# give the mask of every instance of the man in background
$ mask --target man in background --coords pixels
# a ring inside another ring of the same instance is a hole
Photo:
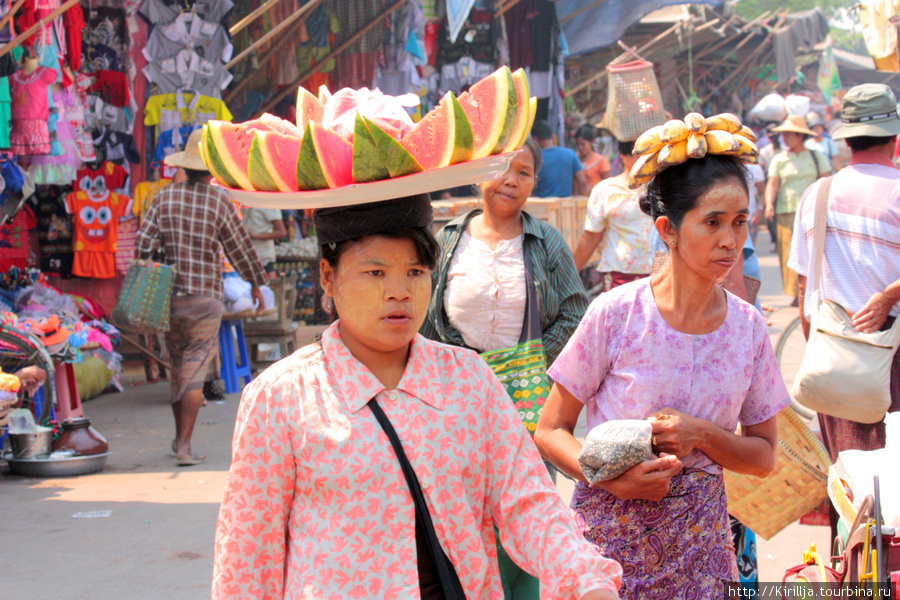
[[[534,197],[570,197],[574,195],[586,195],[590,192],[581,162],[574,150],[554,145],[552,130],[548,122],[543,120],[539,120],[534,123],[532,130],[532,136],[541,147],[543,163],[533,193]]]

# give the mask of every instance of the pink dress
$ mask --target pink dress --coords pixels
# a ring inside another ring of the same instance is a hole
[[[764,317],[751,305],[726,292],[727,314],[723,323],[710,334],[690,335],[676,331],[661,317],[648,278],[617,287],[599,296],[590,306],[578,328],[547,374],[587,406],[587,430],[613,419],[645,419],[653,412],[668,406],[733,431],[739,423],[752,426],[772,418],[791,402],[771,346]],[[671,481],[669,496],[658,502],[641,500],[623,501],[606,492],[578,483],[570,507],[585,536],[605,555],[621,561],[624,571],[621,595],[625,600],[683,597],[717,599],[723,598],[722,580],[738,580],[721,468],[697,449],[682,459],[685,469]]]
[[[501,385],[476,353],[415,336],[405,372],[395,391],[389,391],[346,349],[336,322],[323,334],[322,343],[305,347],[265,371],[244,390],[235,428],[232,464],[217,527],[212,598],[300,599],[419,598],[413,503],[392,446],[365,403],[375,397],[397,431],[423,489],[441,545],[456,568],[469,600],[498,600],[504,598],[496,559],[495,524],[512,559],[541,578],[543,598],[579,598],[592,588],[617,589],[621,570],[618,564],[599,555],[576,531],[536,449]]]
[[[37,155],[50,153],[50,140],[48,124],[49,114],[48,86],[56,81],[57,74],[54,70],[44,67],[38,67],[32,74],[27,75],[20,69],[10,77],[11,97],[11,117],[10,152],[17,155]]]

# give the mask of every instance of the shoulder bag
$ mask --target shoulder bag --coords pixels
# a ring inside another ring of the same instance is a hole
[[[813,238],[815,263],[812,286],[813,306],[808,343],[797,375],[791,388],[791,397],[804,406],[823,414],[861,423],[875,423],[882,420],[891,403],[889,386],[891,365],[900,340],[900,319],[896,319],[891,329],[870,333],[860,333],[853,328],[851,314],[838,303],[821,297],[820,288],[825,241],[828,202],[832,177],[827,177],[820,184],[816,200]]]
[[[174,267],[161,263],[147,260],[134,260],[130,266],[126,274],[110,319],[114,325],[127,331],[143,334],[150,334],[170,331],[171,296],[173,291],[175,271]]]
[[[416,518],[423,528],[428,544],[428,549],[438,574],[445,600],[466,600],[465,594],[455,569],[452,563],[440,545],[424,495],[414,470],[405,453],[398,435],[386,415],[373,397],[367,404],[371,411],[389,439],[399,462],[414,502]]]
[[[543,347],[538,300],[533,278],[533,267],[528,247],[523,242],[523,254],[525,265],[526,283],[526,299],[525,316],[519,344],[513,347],[484,353],[480,355],[487,363],[503,385],[512,401],[523,424],[532,436],[534,433],[540,412],[551,389],[547,375],[547,360]]]

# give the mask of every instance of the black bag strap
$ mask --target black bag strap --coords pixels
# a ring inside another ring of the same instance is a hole
[[[403,449],[402,444],[395,430],[384,412],[373,397],[367,404],[371,411],[389,439],[399,462],[414,501],[416,516],[424,530],[432,557],[439,576],[446,600],[465,600],[465,594],[453,564],[440,546],[430,513],[417,477]]]
[[[520,344],[536,339],[542,339],[542,332],[540,320],[539,305],[533,274],[533,262],[526,241],[527,238],[523,234],[523,255],[525,276],[526,294],[526,302],[523,326],[519,341]]]

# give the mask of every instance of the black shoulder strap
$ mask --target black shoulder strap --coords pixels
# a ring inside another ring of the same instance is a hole
[[[446,600],[465,600],[465,594],[454,567],[440,545],[424,496],[416,475],[403,449],[402,444],[395,430],[384,412],[373,397],[367,404],[378,422],[388,437],[400,464],[414,501],[416,516],[423,527],[434,562],[437,569]]]

